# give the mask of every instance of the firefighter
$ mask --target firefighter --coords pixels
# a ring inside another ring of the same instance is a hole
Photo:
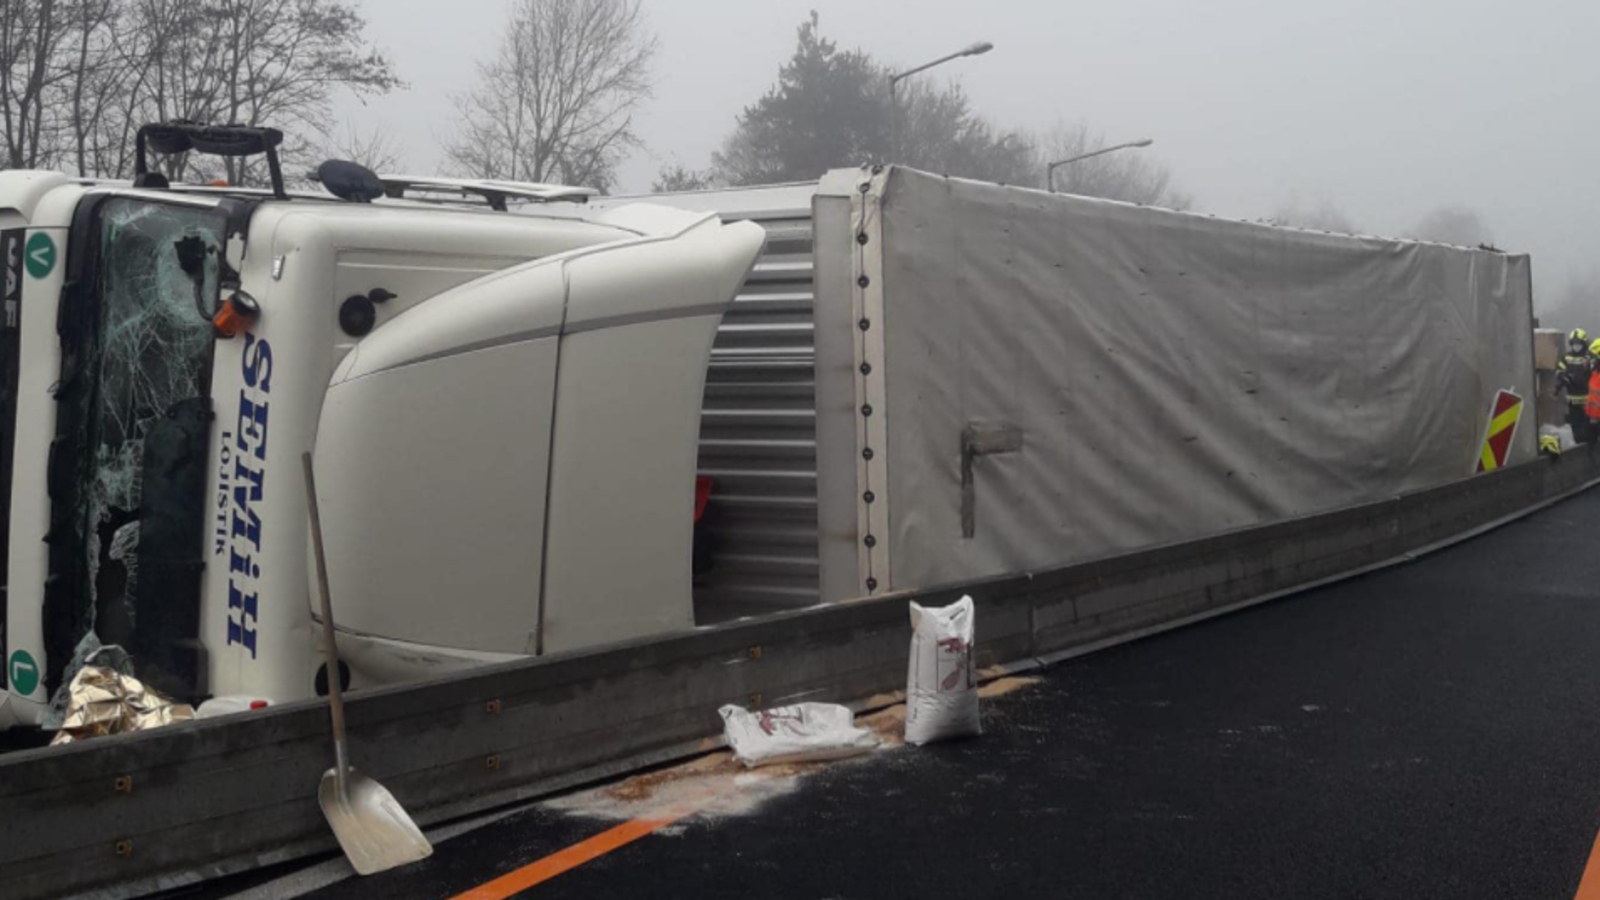
[[[1590,344],[1591,370],[1586,406],[1586,416],[1591,440],[1600,438],[1600,337]]]
[[[1593,439],[1593,429],[1588,410],[1591,378],[1595,371],[1595,357],[1592,353],[1586,331],[1581,328],[1575,328],[1568,334],[1568,351],[1558,365],[1558,383],[1565,390],[1567,397],[1567,420],[1573,432],[1573,440],[1578,443],[1590,443]]]

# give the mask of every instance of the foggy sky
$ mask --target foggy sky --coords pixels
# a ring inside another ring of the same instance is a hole
[[[1600,179],[1600,0],[1095,0],[645,0],[659,42],[655,96],[638,122],[646,147],[622,168],[621,190],[644,191],[664,163],[703,168],[742,108],[760,96],[794,48],[796,27],[816,8],[824,35],[895,64],[917,64],[981,39],[997,45],[989,55],[957,61],[921,77],[960,80],[978,111],[1007,127],[1044,129],[1056,122],[1082,119],[1114,141],[1152,136],[1151,154],[1172,168],[1176,185],[1196,195],[1195,210],[1242,218],[1263,217],[1292,202],[1311,207],[1330,199],[1367,233],[1400,234],[1436,206],[1464,204],[1480,210],[1501,248],[1533,254],[1537,296],[1547,303],[1563,292],[1569,277],[1600,269],[1600,244],[1595,227]],[[455,115],[451,95],[471,88],[477,60],[493,52],[507,0],[362,0],[373,41],[391,56],[410,88],[362,105],[340,102],[341,116],[365,128],[384,122],[400,141],[409,168],[432,172]]]

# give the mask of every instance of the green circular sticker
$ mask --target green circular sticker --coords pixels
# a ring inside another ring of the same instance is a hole
[[[23,696],[30,696],[38,687],[40,673],[37,664],[26,650],[17,650],[10,658],[8,670],[11,687],[17,693]]]
[[[28,240],[25,247],[25,262],[28,273],[35,279],[44,279],[52,272],[57,260],[57,248],[51,236],[44,232],[36,232]]]

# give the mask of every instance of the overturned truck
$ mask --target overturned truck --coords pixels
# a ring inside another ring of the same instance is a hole
[[[364,686],[411,681],[458,669],[670,635],[739,618],[1080,562],[1381,500],[1466,479],[1482,468],[1490,410],[1500,392],[1533,396],[1529,260],[1487,250],[1309,232],[951,179],[894,167],[835,171],[812,184],[622,199],[544,185],[402,177],[329,179],[329,193],[174,186],[148,172],[129,186],[82,182],[43,171],[0,173],[0,232],[7,268],[0,479],[5,595],[3,724],[36,725],[88,647],[124,645],[143,680],[185,701],[228,695],[282,703],[321,694],[330,675]],[[307,449],[314,455],[343,663],[334,674],[320,665],[310,601],[306,510],[297,459]],[[153,150],[273,154],[278,136],[267,129],[146,128]],[[1487,469],[1533,459],[1535,429],[1515,424]],[[1148,615],[1112,606],[1094,611],[1108,632],[1147,624]]]

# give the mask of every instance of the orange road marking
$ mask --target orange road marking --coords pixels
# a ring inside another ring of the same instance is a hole
[[[650,834],[696,812],[697,806],[683,805],[663,810],[657,817],[630,820],[603,832],[477,887],[456,895],[450,900],[504,900]]]
[[[1587,862],[1574,900],[1600,900],[1600,836],[1598,836]]]

